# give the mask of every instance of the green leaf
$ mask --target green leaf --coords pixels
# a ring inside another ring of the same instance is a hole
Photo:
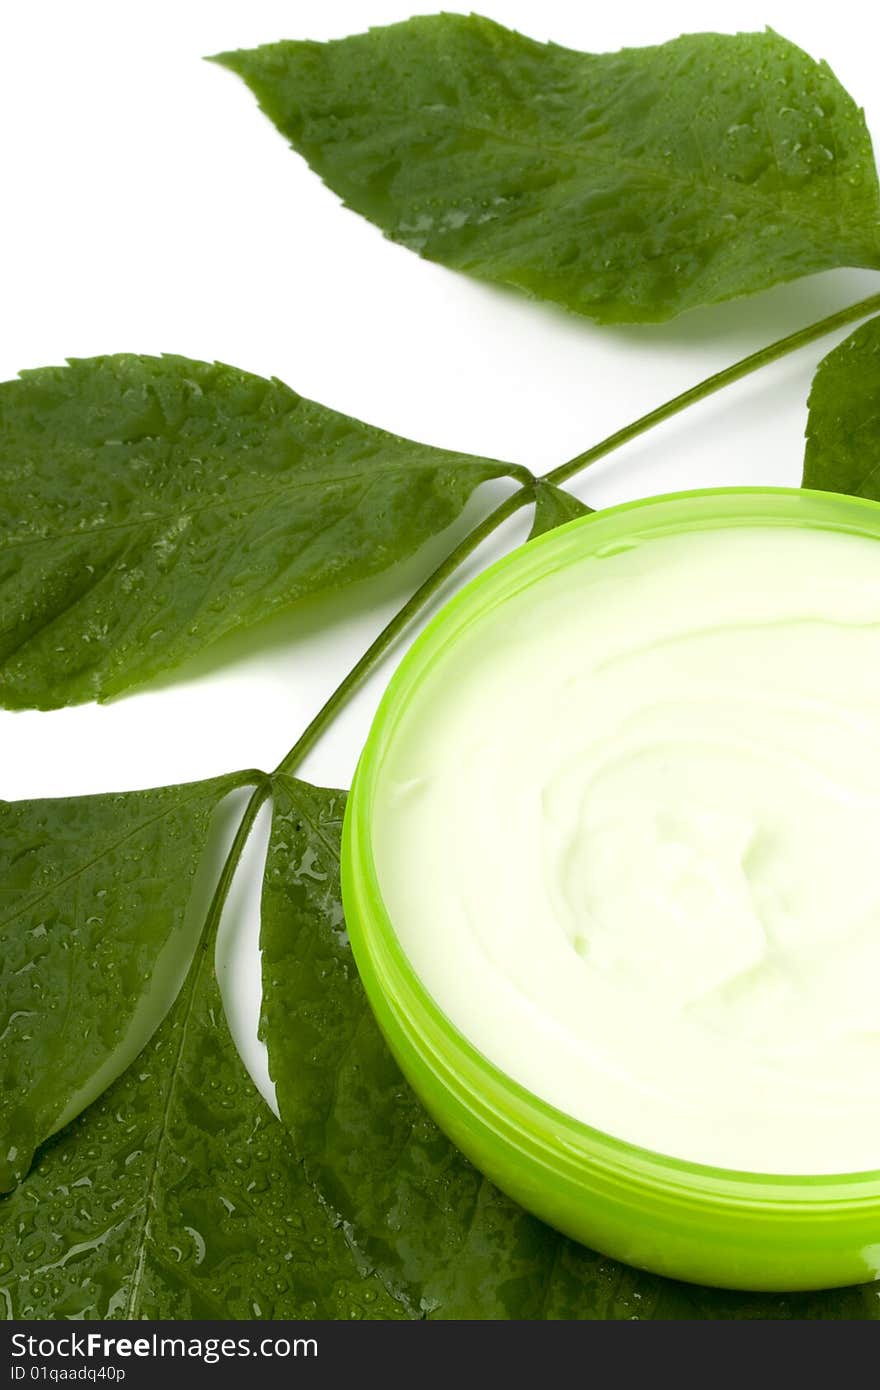
[[[535,508],[532,527],[528,539],[533,539],[542,534],[575,519],[592,513],[593,509],[565,490],[554,484],[541,480],[535,486]]]
[[[0,705],[46,708],[112,696],[172,666],[237,627],[251,624],[307,595],[341,587],[402,560],[454,520],[479,482],[522,469],[406,441],[308,401],[277,380],[266,380],[227,366],[168,356],[158,358],[118,355],[33,371],[0,386]]]
[[[239,1058],[228,1031],[207,942],[198,952],[175,1006],[147,1049],[105,1096],[43,1148],[32,1171],[16,1191],[0,1201],[0,1318],[113,1319],[203,1318],[224,1319],[399,1317],[402,1312],[377,1279],[356,1262],[344,1238],[307,1184],[284,1131],[256,1091]]]
[[[858,328],[822,360],[815,375],[810,395],[804,470],[802,486],[880,500],[880,318],[875,317]]]
[[[202,925],[196,904],[208,865],[202,862],[214,810],[231,789],[253,779],[250,773],[191,784],[129,793],[0,804],[0,1192],[12,1187],[27,1172],[37,1145],[78,1113],[125,1070],[171,1006],[184,977]]]
[[[344,795],[283,777],[276,780],[274,816],[263,891],[264,1030],[281,1113],[320,1197],[344,1220],[351,1240],[411,1315],[444,1318],[870,1318],[880,1315],[876,1286],[816,1295],[752,1295],[697,1288],[630,1269],[569,1241],[524,1212],[479,1175],[430,1120],[394,1064],[370,1012],[347,942],[339,888],[339,844]]]
[[[552,300],[604,322],[662,321],[700,304],[716,303],[835,266],[880,266],[880,200],[871,144],[862,114],[829,69],[775,33],[687,35],[659,46],[595,56],[535,42],[477,15],[422,16],[335,42],[280,42],[215,58],[243,77],[272,121],[346,204],[378,225],[386,235],[436,262]]]

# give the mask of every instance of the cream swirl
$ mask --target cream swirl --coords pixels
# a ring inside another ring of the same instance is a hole
[[[428,675],[398,726],[379,773],[373,834],[379,880],[395,929],[428,990],[460,1030],[500,1068],[559,1108],[622,1139],[694,1161],[772,1173],[844,1172],[880,1167],[880,552],[876,541],[829,530],[746,526],[661,536],[578,563],[519,592],[473,624]]]

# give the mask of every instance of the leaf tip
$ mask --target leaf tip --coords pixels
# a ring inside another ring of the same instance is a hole
[[[209,55],[203,55],[203,61],[228,69],[240,75],[245,65],[243,61],[246,55],[246,50],[231,50]]]

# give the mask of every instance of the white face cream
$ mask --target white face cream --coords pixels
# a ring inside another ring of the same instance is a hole
[[[518,592],[467,627],[414,693],[385,754],[375,787],[373,844],[381,893],[408,958],[439,1007],[492,1063],[559,1109],[618,1138],[694,1162],[764,1172],[815,1174],[880,1169],[880,542],[839,532],[781,526],[741,526],[651,537],[632,547],[586,557]]]

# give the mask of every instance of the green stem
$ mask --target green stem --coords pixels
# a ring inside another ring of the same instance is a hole
[[[413,619],[472,552],[507,519],[534,498],[535,479],[526,470],[518,468],[510,476],[528,478],[520,489],[509,497],[468,534],[396,614],[332,694],[276,769],[276,774],[294,772],[331,721]],[[613,451],[690,406],[763,367],[840,328],[880,310],[880,294],[875,294],[773,343],[709,377],[536,480],[558,485]]]
[[[685,409],[757,370],[840,328],[880,310],[880,294],[874,294],[807,327],[776,341],[706,379],[630,424],[615,432],[589,449],[547,473],[542,480],[556,484],[563,482],[630,441]]]
[[[418,614],[471,553],[506,520],[534,498],[534,480],[530,474],[528,483],[507,498],[470,532],[423,583],[380,633],[361,658],[335,690],[276,769],[276,773],[292,773],[297,768],[328,725],[355,690],[359,687],[414,617]]]
[[[206,950],[212,945],[236,870],[258,813],[271,791],[271,782],[265,774],[256,773],[258,780],[245,809],[226,857],[206,916],[204,930],[201,940],[202,948]]]

